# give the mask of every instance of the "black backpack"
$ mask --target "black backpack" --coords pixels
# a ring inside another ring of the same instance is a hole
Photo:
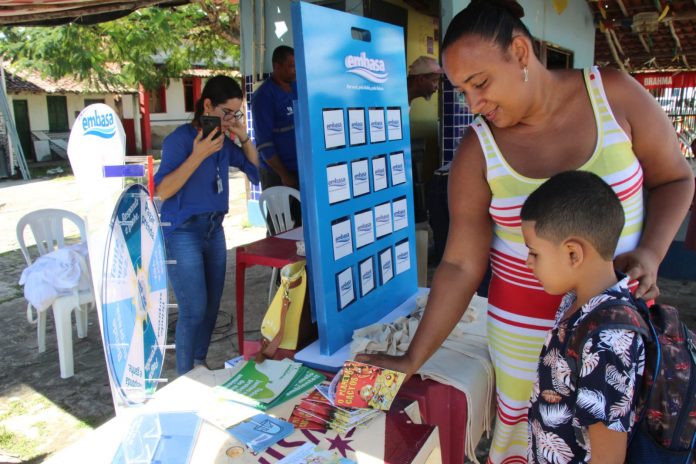
[[[628,438],[626,462],[671,464],[696,462],[694,447],[696,443],[696,337],[679,318],[678,310],[671,306],[655,304],[648,308],[643,300],[636,300],[635,304],[624,300],[612,299],[601,303],[586,316],[574,330],[568,342],[565,357],[574,376],[578,377],[581,351],[586,341],[601,329],[628,329],[642,334],[646,350],[646,362],[642,385],[638,389],[638,418]]]

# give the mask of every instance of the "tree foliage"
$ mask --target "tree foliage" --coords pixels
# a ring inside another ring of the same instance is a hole
[[[184,6],[165,8],[154,7],[140,9],[124,18],[94,25],[73,24],[49,27],[16,27],[0,29],[0,52],[14,67],[38,71],[43,75],[56,79],[68,76],[108,89],[128,87],[133,89],[140,83],[147,89],[155,89],[170,78],[179,77],[186,70],[198,67],[210,69],[229,69],[230,60],[239,58],[239,30],[238,7],[231,2],[211,0],[197,0]]]

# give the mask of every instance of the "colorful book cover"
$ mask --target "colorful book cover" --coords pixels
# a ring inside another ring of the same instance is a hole
[[[368,408],[384,410],[389,409],[405,377],[403,373],[380,367],[352,361],[345,361],[342,373],[336,386],[335,397],[335,405],[356,408]]]
[[[294,426],[290,423],[280,419],[264,414],[258,414],[242,422],[227,429],[236,439],[243,443],[254,453],[260,453],[277,442],[290,435],[294,430]]]
[[[322,431],[326,431],[329,427],[328,422],[303,410],[299,406],[295,406],[288,420],[289,422],[299,429]]]

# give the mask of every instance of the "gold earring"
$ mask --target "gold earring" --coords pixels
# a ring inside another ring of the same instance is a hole
[[[525,66],[523,69],[523,80],[525,83],[528,82],[528,68]]]

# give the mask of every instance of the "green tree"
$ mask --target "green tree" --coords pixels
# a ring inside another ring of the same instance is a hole
[[[104,90],[135,87],[140,83],[147,89],[155,89],[170,78],[179,77],[183,71],[197,67],[212,69],[224,69],[229,67],[229,59],[239,57],[239,29],[238,4],[215,0],[196,0],[192,3],[177,7],[164,8],[154,7],[141,9],[123,18],[94,25],[72,24],[48,27],[13,27],[0,29],[0,52],[14,67],[38,71],[43,75],[56,79],[67,76],[88,82]]]

